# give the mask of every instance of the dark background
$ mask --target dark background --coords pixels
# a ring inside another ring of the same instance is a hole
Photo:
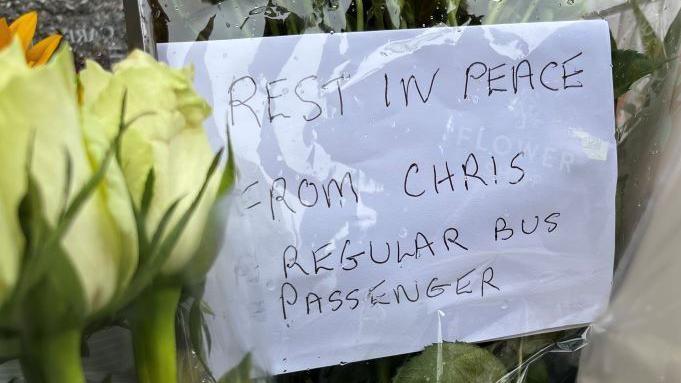
[[[125,25],[125,17],[123,7],[123,0],[0,0],[0,17],[4,17],[10,23],[23,13],[32,10],[39,11],[39,21],[37,35],[42,38],[56,32],[60,32],[73,48],[77,58],[77,64],[81,67],[86,57],[97,61],[107,68],[113,63],[123,58],[127,52]]]

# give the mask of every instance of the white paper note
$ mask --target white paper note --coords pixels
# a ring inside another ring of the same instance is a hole
[[[615,213],[616,161],[609,31],[604,21],[565,22],[263,38],[159,45],[159,56],[174,66],[194,65],[198,91],[214,105],[214,116],[206,123],[215,148],[225,145],[228,130],[239,173],[227,233],[227,244],[209,277],[206,298],[215,315],[208,318],[213,347],[210,359],[213,369],[225,372],[249,351],[256,365],[275,374],[418,351],[435,342],[476,342],[588,323],[604,310],[609,298],[613,266]]]

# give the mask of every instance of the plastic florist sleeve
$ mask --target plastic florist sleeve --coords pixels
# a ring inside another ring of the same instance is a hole
[[[172,66],[194,65],[197,89],[215,108],[207,127],[214,149],[230,143],[238,173],[234,195],[224,210],[228,221],[221,252],[205,283],[188,293],[178,319],[184,331],[185,379],[229,380],[267,377],[284,382],[419,382],[572,381],[577,380],[580,352],[590,341],[590,324],[607,313],[611,295],[628,282],[624,250],[638,245],[657,176],[657,162],[671,136],[681,18],[677,2],[411,1],[277,1],[216,3],[177,1],[140,3],[136,10],[154,22],[141,25],[149,47]]]

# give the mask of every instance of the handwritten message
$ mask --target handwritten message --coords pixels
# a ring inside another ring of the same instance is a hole
[[[605,307],[609,297],[613,265],[616,162],[609,32],[605,21],[572,22],[299,36],[159,45],[160,57],[174,66],[194,65],[198,90],[212,103],[215,112],[207,127],[216,150],[230,140],[239,173],[234,198],[225,210],[229,217],[225,247],[209,279],[205,297],[216,315],[208,320],[214,346],[210,361],[216,371],[226,371],[247,352],[263,370],[275,374],[417,351],[430,344],[445,341],[476,342],[590,323]]]

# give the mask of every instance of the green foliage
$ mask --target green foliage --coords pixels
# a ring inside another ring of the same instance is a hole
[[[217,170],[224,150],[220,150],[214,157],[207,171],[203,183],[187,209],[175,225],[169,228],[171,218],[177,209],[181,199],[177,199],[167,208],[150,239],[146,230],[147,224],[147,212],[153,199],[155,174],[152,168],[148,173],[139,208],[134,207],[136,224],[138,232],[140,254],[138,268],[127,288],[123,289],[117,298],[112,304],[108,315],[116,315],[116,309],[130,304],[146,289],[150,287],[158,277],[161,269],[170,256],[173,249],[190,220],[194,212],[198,207],[205,193],[212,178]],[[231,176],[223,176],[223,183],[227,184],[226,188],[233,184],[235,171],[232,159],[228,159],[225,173]]]
[[[230,141],[227,148],[227,161],[223,172],[221,178],[220,186],[218,192],[218,198],[222,197],[231,191],[234,186],[236,178],[237,173],[236,168],[233,149]]]
[[[0,365],[5,362],[16,358],[20,355],[21,351],[21,343],[18,336],[15,334],[8,333],[6,334],[0,334]]]
[[[613,76],[614,86],[614,92],[615,98],[618,98],[630,90],[631,86],[639,80],[651,74],[661,65],[649,56],[633,50],[619,50],[615,49],[612,53]]]
[[[656,34],[653,28],[639,6],[638,0],[630,0],[636,21],[640,32],[641,38],[645,48],[646,54],[654,58],[659,58],[664,56],[664,48],[662,43]]]
[[[484,383],[495,382],[506,374],[506,368],[495,356],[485,349],[473,345],[461,343],[445,343],[427,347],[420,355],[414,357],[398,370],[392,383],[426,383],[430,382],[453,383]]]
[[[21,357],[23,371],[29,381],[39,382],[58,381],[80,382],[83,378],[80,365],[81,353],[81,333],[90,318],[90,307],[78,272],[62,245],[62,241],[73,225],[81,210],[98,189],[119,146],[126,127],[122,126],[107,149],[100,167],[96,169],[74,195],[70,196],[73,180],[73,165],[69,153],[65,151],[65,182],[60,211],[53,225],[45,218],[44,197],[33,171],[33,160],[34,148],[31,142],[26,159],[26,191],[17,210],[25,243],[25,247],[16,288],[0,314],[0,348],[2,352],[0,359]]]
[[[238,365],[231,370],[226,375],[219,379],[218,383],[249,383],[252,381],[250,377],[251,365],[251,358],[250,354],[247,354]]]
[[[80,278],[73,265],[61,246],[61,242],[82,207],[94,193],[105,176],[109,165],[120,144],[126,125],[121,125],[118,133],[109,147],[102,164],[70,200],[68,192],[72,178],[72,167],[69,155],[65,155],[66,183],[63,197],[62,212],[54,226],[49,225],[44,215],[41,192],[31,170],[32,166],[33,147],[29,148],[27,162],[27,191],[19,207],[19,214],[26,246],[17,287],[3,316],[11,321],[6,326],[20,326],[24,332],[55,332],[68,328],[84,326],[86,320],[87,304],[83,288],[80,283]]]
[[[670,25],[670,27],[666,34],[663,42],[667,58],[677,57],[679,50],[679,44],[681,37],[681,10]]]

